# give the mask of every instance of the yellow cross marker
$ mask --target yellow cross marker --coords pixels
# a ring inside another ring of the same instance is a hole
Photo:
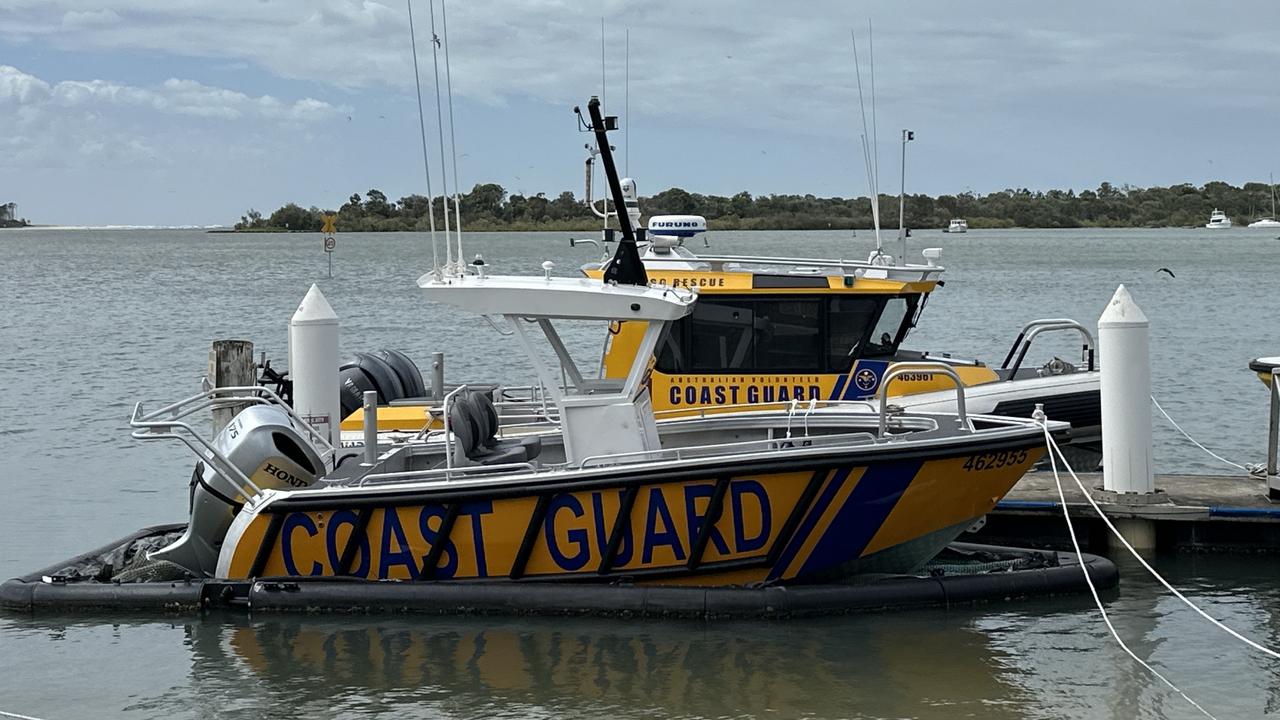
[[[337,216],[333,214],[327,214],[322,216],[324,222],[322,230],[323,234],[332,234],[336,232],[335,222]]]

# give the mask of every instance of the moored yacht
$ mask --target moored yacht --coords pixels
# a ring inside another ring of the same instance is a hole
[[[1269,186],[1271,197],[1272,212],[1270,217],[1262,218],[1248,224],[1248,228],[1275,228],[1280,227],[1280,220],[1275,219],[1278,217],[1276,206],[1276,195],[1273,175],[1271,176]]]
[[[960,218],[953,218],[943,232],[948,233],[965,233],[968,229],[967,220]]]
[[[1209,220],[1205,227],[1212,229],[1222,229],[1231,228],[1233,224],[1231,220],[1227,217],[1225,213],[1215,208],[1212,212]]]

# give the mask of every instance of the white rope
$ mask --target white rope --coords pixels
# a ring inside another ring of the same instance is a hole
[[[1054,454],[1058,449],[1049,431],[1043,413],[1038,412],[1041,421],[1060,500],[1060,504],[1079,566],[1102,618],[1114,640],[1129,656],[1151,674],[1182,697],[1205,716],[1217,720],[1214,716],[1135,653],[1123,640],[1112,623],[1101,600],[1099,593],[1087,569],[1068,509]],[[1066,461],[1064,456],[1063,461],[1065,466]]]
[[[1251,472],[1251,469],[1243,465],[1231,461],[1210,450],[1190,436],[1163,408],[1153,395],[1149,397],[1156,408],[1170,424],[1190,442],[1214,458],[1226,464],[1246,472]]]
[[[1085,498],[1108,528],[1138,562],[1171,593],[1193,610],[1214,625],[1228,634],[1256,650],[1274,659],[1280,660],[1280,653],[1251,640],[1213,617],[1190,600],[1161,576],[1129,543],[1106,516],[1087,490],[1053,440],[1049,437],[1049,445],[1062,459],[1064,466],[1070,474]]]
[[[13,718],[17,720],[41,720],[40,718],[14,713],[4,711],[0,709],[0,717]]]

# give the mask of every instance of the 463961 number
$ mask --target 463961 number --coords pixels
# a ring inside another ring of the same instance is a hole
[[[967,458],[962,467],[966,470],[983,471],[981,470],[995,469],[1023,463],[1027,460],[1028,451],[1024,449],[1020,451],[1006,451],[974,455]]]

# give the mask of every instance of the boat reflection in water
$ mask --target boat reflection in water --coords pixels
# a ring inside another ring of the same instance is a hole
[[[950,614],[929,613],[898,616],[890,624],[871,616],[845,618],[819,624],[624,622],[609,620],[391,618],[353,626],[349,618],[275,618],[234,627],[189,626],[199,666],[236,667],[240,685],[290,688],[288,701],[301,709],[331,701],[335,687],[347,698],[364,697],[371,706],[381,706],[384,698],[462,715],[504,712],[521,715],[700,716],[773,712],[780,717],[849,715],[939,717],[981,712],[983,717],[1017,717],[1026,700],[1017,685],[1001,677],[1007,671],[983,633],[961,627]],[[929,691],[922,693],[921,673],[930,674]]]

